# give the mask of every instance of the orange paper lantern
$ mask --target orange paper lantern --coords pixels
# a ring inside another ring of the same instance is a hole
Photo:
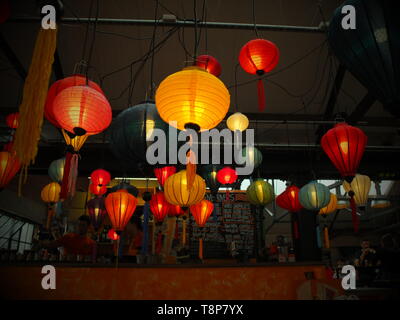
[[[133,195],[129,193],[125,189],[121,189],[117,191],[112,193],[111,193],[106,197],[105,202],[106,209],[114,229],[115,229],[118,234],[122,233],[122,232],[132,216],[136,208],[138,200]]]
[[[0,190],[2,190],[11,180],[19,170],[21,166],[20,162],[16,156],[15,152],[2,151],[1,153],[0,151]]]
[[[200,228],[204,227],[208,219],[213,211],[214,207],[213,203],[207,200],[204,199],[198,203],[191,206],[190,207],[190,211],[192,214],[197,224]]]

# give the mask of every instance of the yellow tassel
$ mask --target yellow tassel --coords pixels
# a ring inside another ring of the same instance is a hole
[[[187,155],[186,176],[187,174],[187,188],[189,191],[192,187],[195,179],[197,167],[196,165],[195,154],[194,152],[190,150]]]

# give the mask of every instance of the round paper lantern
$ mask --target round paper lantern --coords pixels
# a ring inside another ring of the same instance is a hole
[[[202,69],[198,67],[188,67],[180,71],[169,76],[161,82],[156,92],[156,105],[160,115],[163,120],[173,126],[181,130],[187,128],[191,128],[197,131],[202,131],[211,129],[218,125],[224,118],[229,109],[230,101],[230,97],[229,92],[221,80]]]
[[[199,175],[195,175],[194,182],[192,188],[188,189],[188,184],[187,179],[186,170],[182,170],[177,173],[169,177],[166,181],[164,185],[164,194],[166,199],[169,203],[174,205],[178,205],[184,208],[187,208],[203,199],[206,191],[206,185],[203,179]]]
[[[201,55],[197,57],[196,62],[196,66],[197,66],[205,70],[211,74],[217,77],[221,76],[222,69],[220,64],[217,59],[212,56],[208,55]]]
[[[356,172],[364,152],[367,141],[367,137],[362,130],[344,123],[338,123],[323,136],[321,140],[321,146],[334,165],[346,181],[351,182]]]
[[[9,114],[6,118],[6,122],[7,126],[11,128],[12,129],[17,129],[19,124],[19,113],[17,112],[15,113]]]
[[[73,151],[77,152],[81,149],[83,145],[86,141],[88,137],[88,135],[78,136],[74,136],[76,135],[66,132],[63,128],[62,130],[63,136],[67,146],[69,146]]]
[[[168,212],[168,216],[172,217],[176,217],[181,216],[185,214],[185,212],[179,205],[175,205],[169,204]]]
[[[53,112],[56,120],[62,128],[79,136],[86,135],[95,135],[105,130],[110,125],[112,118],[112,112],[111,107],[104,95],[88,86],[74,86],[62,90],[56,97],[53,103]]]
[[[206,182],[206,186],[210,189],[212,195],[216,195],[221,185],[219,181],[217,179],[217,174],[220,169],[223,169],[220,167],[222,166],[210,164],[212,165],[207,165],[202,168],[202,176]]]
[[[41,199],[46,203],[53,204],[59,201],[60,199],[60,195],[61,187],[58,182],[54,182],[50,183],[43,188],[41,192]]]
[[[204,199],[196,204],[190,206],[190,211],[192,214],[198,226],[198,227],[203,228],[205,225],[208,219],[212,213],[214,209],[214,207],[213,203],[207,200]]]
[[[246,193],[248,200],[251,204],[260,206],[264,206],[270,203],[274,200],[274,193],[272,185],[262,179],[257,179],[247,188]]]
[[[369,0],[347,0],[337,8],[329,24],[328,31],[328,38],[330,46],[338,59],[367,90],[382,103],[385,109],[392,113],[395,117],[400,117],[400,70],[395,66],[399,66],[399,58],[400,44],[396,36],[399,32],[398,15],[398,11],[395,5],[395,1]],[[345,16],[342,12],[342,8],[347,5],[351,5],[356,13],[356,28],[353,30],[347,30],[342,27],[342,22]]]
[[[106,216],[107,212],[105,207],[104,198],[99,198],[97,197],[92,199],[87,202],[87,206],[90,220],[93,227],[96,232],[98,231],[102,224]]]
[[[324,215],[330,214],[331,213],[338,209],[337,206],[337,198],[335,194],[331,193],[330,196],[330,200],[328,204],[328,205],[323,208],[320,209],[319,214]]]
[[[65,160],[65,157],[60,159],[52,161],[50,165],[48,170],[48,174],[52,180],[56,182],[60,182],[63,180],[63,176],[66,158]]]
[[[113,227],[119,235],[122,232],[132,216],[136,208],[138,202],[137,198],[130,194],[126,190],[122,189],[108,195],[105,200],[105,206]]]
[[[301,204],[305,209],[314,211],[318,211],[328,205],[330,200],[330,194],[329,188],[322,184],[315,181],[312,181],[301,188],[299,194],[299,200]]]
[[[151,212],[152,212],[156,222],[161,223],[167,215],[170,208],[170,205],[166,200],[163,192],[157,192],[156,194],[152,196],[151,200],[149,202]]]
[[[104,195],[107,191],[107,186],[103,185],[102,186],[96,185],[91,183],[89,187],[89,189],[90,193],[91,193],[98,196]]]
[[[154,169],[154,173],[161,187],[163,187],[165,182],[168,177],[176,173],[176,167],[172,166],[163,166],[165,167],[156,168]]]
[[[119,239],[120,237],[117,232],[113,229],[110,229],[107,234],[107,237],[111,240],[115,241]]]
[[[242,149],[242,155],[246,160],[245,164],[248,166],[251,165],[255,168],[259,167],[259,166],[262,162],[263,157],[261,152],[255,147],[253,146],[249,147],[246,147]]]
[[[100,87],[96,83],[92,81],[87,81],[85,76],[77,74],[57,81],[52,84],[49,89],[47,95],[44,112],[46,119],[55,126],[59,128],[60,126],[58,122],[55,117],[53,110],[53,104],[56,97],[60,92],[67,88],[75,86],[86,86],[86,85],[104,95],[104,93]]]
[[[230,167],[225,167],[218,171],[217,176],[217,178],[218,182],[224,185],[227,185],[232,184],[237,180],[238,176],[235,170]]]
[[[289,211],[290,212],[298,212],[303,208],[299,200],[299,193],[300,189],[296,186],[292,185],[293,186],[288,186],[285,191],[278,196],[276,198],[276,204],[280,207]]]
[[[122,112],[114,119],[109,131],[110,133],[110,146],[113,153],[119,160],[123,161],[126,166],[137,166],[137,162],[147,163],[146,154],[147,148],[154,142],[150,141],[147,141],[152,135],[155,129],[161,130],[165,133],[167,141],[166,149],[166,159],[168,163],[169,137],[169,132],[170,126],[161,119],[156,107],[154,103],[150,102],[146,102],[126,109]]]
[[[4,151],[0,152],[0,192],[7,185],[19,170],[21,166],[20,162],[14,152],[13,152]]]
[[[91,179],[91,183],[98,186],[105,186],[110,182],[111,178],[111,176],[109,172],[103,169],[97,169],[92,172],[90,177]]]
[[[242,132],[246,130],[247,129],[249,125],[249,121],[247,117],[243,114],[239,112],[237,112],[228,117],[227,122],[227,127],[232,131],[237,131],[237,130]]]
[[[245,44],[242,48],[239,55],[239,62],[242,68],[248,73],[255,75],[261,76],[268,72],[272,71],[278,63],[279,59],[279,50],[275,44],[270,41],[263,39],[254,39]],[[265,96],[263,83],[261,77],[258,82],[258,95],[259,111],[265,111]]]
[[[371,181],[369,177],[365,175],[356,174],[354,179],[353,179],[351,183],[346,182],[348,181],[343,181],[343,186],[346,192],[351,196],[351,192],[354,192],[354,199],[357,206],[363,207],[367,205],[368,199],[369,194],[371,186]]]

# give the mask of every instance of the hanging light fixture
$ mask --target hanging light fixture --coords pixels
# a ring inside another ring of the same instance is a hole
[[[137,198],[130,194],[126,190],[122,189],[115,192],[108,194],[105,200],[105,206],[110,219],[113,226],[117,234],[121,234],[127,224],[132,216],[136,208],[138,202]]]
[[[203,199],[203,200],[194,205],[190,206],[190,211],[192,214],[198,226],[201,230],[203,229],[208,219],[212,213],[214,209],[214,207],[213,203],[207,200]],[[202,261],[203,257],[203,243],[204,233],[199,239],[199,257]]]
[[[220,64],[217,59],[212,56],[208,55],[201,55],[197,57],[196,62],[196,66],[201,68],[205,70],[209,73],[217,77],[221,76],[222,69]]]
[[[150,209],[153,214],[154,218],[157,223],[162,223],[168,212],[170,208],[170,205],[166,200],[163,192],[157,192],[156,194],[152,196],[151,200],[149,201]]]
[[[300,189],[297,186],[293,185],[292,186],[288,186],[285,191],[278,196],[276,198],[276,204],[280,207],[289,211],[290,212],[298,212],[303,208],[299,200],[299,193]]]
[[[91,183],[95,185],[100,187],[105,186],[111,181],[111,174],[107,171],[103,169],[97,169],[93,171],[90,176],[91,180]]]
[[[154,173],[161,187],[163,187],[165,182],[168,177],[176,173],[176,167],[174,166],[163,166],[165,167],[155,168],[154,169]]]
[[[229,109],[230,101],[230,97],[229,92],[220,79],[198,67],[194,66],[185,68],[183,70],[169,76],[161,82],[156,92],[155,98],[158,111],[163,120],[173,126],[181,130],[189,128],[199,131],[209,130],[217,126],[224,118]]]
[[[19,170],[21,167],[20,161],[18,159],[15,153],[16,152],[1,151],[0,154],[0,191],[4,189]]]
[[[108,239],[115,241],[119,239],[120,237],[117,232],[113,229],[110,229],[107,234]]]
[[[99,230],[107,214],[106,208],[105,207],[104,198],[100,197],[97,197],[92,199],[87,202],[87,206],[90,220],[93,227],[96,233]]]
[[[56,97],[53,103],[53,112],[56,120],[62,128],[79,136],[86,135],[95,135],[105,130],[110,125],[112,118],[112,114],[111,107],[104,95],[88,86],[72,86],[61,91]]]
[[[237,181],[238,176],[236,172],[237,171],[230,167],[225,167],[218,171],[217,176],[217,181],[223,185],[228,185],[232,184]]]
[[[62,182],[63,178],[64,169],[66,160],[65,157],[60,159],[52,161],[48,169],[48,174],[53,181],[58,182]]]
[[[299,200],[301,204],[305,209],[313,211],[318,211],[328,205],[330,198],[330,193],[329,188],[322,184],[315,181],[312,181],[301,188],[299,192]]]
[[[351,182],[355,175],[364,152],[367,141],[367,137],[361,129],[349,125],[343,122],[337,124],[324,135],[321,140],[321,147],[346,181]]]
[[[234,132],[238,130],[239,131],[243,132],[244,131],[248,128],[249,124],[249,120],[246,115],[243,114],[239,112],[237,112],[228,117],[227,122],[227,126],[230,130]]]
[[[239,62],[241,66],[246,72],[250,74],[259,76],[258,85],[258,99],[259,111],[261,112],[265,110],[265,95],[264,88],[261,76],[271,71],[275,68],[278,63],[279,59],[279,50],[276,45],[272,42],[264,39],[255,39],[246,43],[242,48],[239,55]]]
[[[274,193],[273,188],[271,184],[262,179],[257,179],[247,188],[246,193],[249,202],[254,205],[259,206],[264,206],[270,203],[274,200]]]

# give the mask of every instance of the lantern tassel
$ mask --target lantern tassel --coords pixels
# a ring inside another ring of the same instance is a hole
[[[71,152],[67,152],[66,157],[66,161],[65,161],[63,178],[61,187],[60,198],[61,199],[65,200],[67,198],[68,194],[69,178],[70,174],[71,164],[73,154]]]
[[[354,195],[352,194],[350,197],[350,204],[351,208],[352,220],[353,228],[355,233],[358,233],[359,225],[359,219],[356,212],[356,204],[354,199]]]
[[[328,249],[330,248],[330,246],[329,233],[328,228],[325,224],[324,229],[324,240],[325,248]]]
[[[149,214],[149,204],[147,201],[144,205],[143,211],[144,211],[143,231],[143,237],[141,250],[141,254],[143,255],[147,255],[148,249],[149,234],[148,230]]]
[[[200,238],[199,241],[199,257],[202,261],[203,259],[203,238]]]
[[[72,197],[74,197],[76,189],[76,182],[78,174],[78,156],[77,154],[73,154],[71,160],[71,164],[69,173],[68,184],[68,194]]]
[[[187,163],[186,167],[187,183],[187,188],[189,191],[192,187],[195,179],[197,167],[196,164],[196,156],[194,152],[190,149],[187,153]],[[192,134],[191,136],[190,134],[189,141],[189,145],[192,146],[193,142]]]
[[[261,78],[260,77],[257,84],[258,94],[258,103],[259,111],[262,112],[264,111],[266,106],[265,103],[265,91],[263,82]]]

